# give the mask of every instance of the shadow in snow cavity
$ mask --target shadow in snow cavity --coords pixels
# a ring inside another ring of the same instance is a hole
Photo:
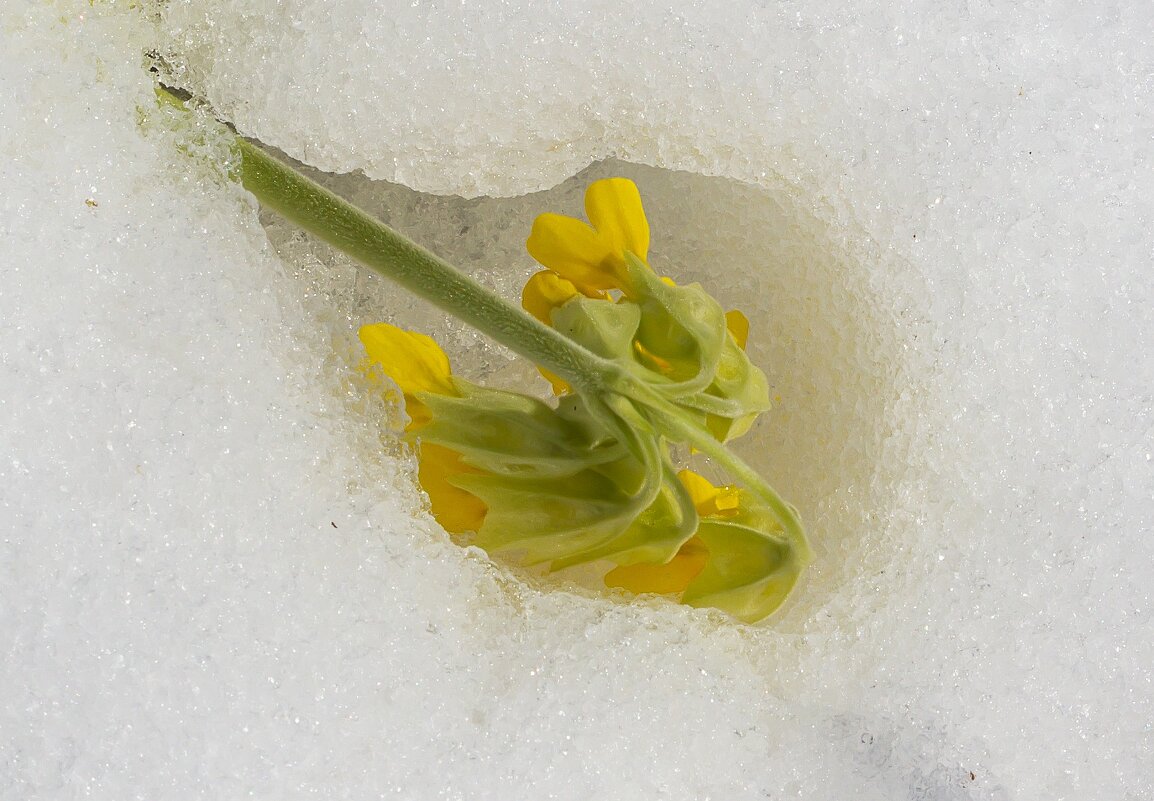
[[[650,261],[654,269],[684,283],[698,281],[728,309],[739,308],[751,319],[749,353],[768,374],[774,408],[734,447],[799,509],[817,546],[818,560],[791,605],[811,609],[839,585],[885,565],[877,545],[904,470],[894,403],[910,379],[893,303],[872,290],[870,259],[881,256],[862,253],[860,233],[831,228],[819,215],[820,206],[783,181],[755,187],[730,180],[612,161],[598,162],[553,189],[517,198],[469,199],[428,195],[358,175],[333,176],[306,170],[315,178],[516,303],[526,279],[539,269],[523,247],[535,215],[548,211],[583,217],[583,193],[591,181],[614,175],[629,177],[639,185],[652,230]],[[447,315],[268,213],[263,218],[268,235],[336,337],[352,341],[360,324],[385,321],[434,336],[452,357],[455,372],[474,380],[546,394],[548,388],[530,365]],[[724,480],[724,475],[706,470],[712,479]]]

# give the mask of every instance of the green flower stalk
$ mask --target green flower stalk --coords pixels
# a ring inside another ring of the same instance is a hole
[[[741,312],[727,312],[697,284],[681,286],[654,273],[647,263],[649,229],[635,184],[619,177],[596,182],[587,189],[586,210],[590,223],[554,214],[540,215],[527,242],[528,250],[546,269],[528,281],[520,310],[442,260],[242,138],[236,138],[240,179],[262,204],[538,365],[557,395],[551,402],[475,384],[452,375],[449,359],[431,338],[382,323],[363,327],[361,335],[370,363],[379,364],[404,395],[410,420],[406,433],[419,455],[419,479],[430,498],[433,514],[449,532],[474,533],[476,545],[530,564],[546,563],[554,570],[591,562],[611,562],[605,584],[633,592],[677,595],[687,605],[717,607],[746,622],[758,621],[781,607],[812,554],[796,511],[726,446],[769,407],[766,378],[744,353],[747,324]],[[671,443],[688,444],[727,471],[741,486],[715,487],[697,474],[675,468],[670,455]]]

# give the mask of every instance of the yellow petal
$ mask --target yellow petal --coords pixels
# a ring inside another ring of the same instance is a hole
[[[623,269],[622,257],[611,250],[606,240],[587,224],[573,218],[555,214],[546,213],[537,217],[526,245],[531,256],[541,264],[572,282],[580,291],[587,292],[615,288],[620,282],[619,269]]]
[[[439,524],[447,531],[454,533],[478,531],[488,510],[483,501],[470,493],[452,484],[450,480],[453,475],[480,472],[463,463],[459,454],[447,448],[429,443],[422,443],[419,448],[418,480],[430,499],[430,511]]]
[[[585,206],[588,219],[597,232],[607,243],[610,250],[616,254],[630,251],[641,260],[646,262],[650,236],[649,227],[643,208],[639,192],[633,181],[623,178],[610,178],[594,182],[588,187],[585,197]]]
[[[522,306],[533,316],[547,325],[552,325],[552,312],[581,293],[573,283],[551,271],[547,270],[535,274],[529,279],[522,293]],[[538,367],[539,372],[549,381],[556,395],[568,394],[572,390],[568,382],[542,367]],[[604,297],[603,293],[593,291],[593,296]]]
[[[551,316],[554,309],[558,308],[580,293],[573,283],[554,272],[546,270],[533,275],[526,284],[522,293],[522,307],[536,318],[547,325],[552,325]]]
[[[703,504],[709,504],[718,493],[718,489],[702,476],[688,469],[683,469],[677,474],[678,478],[689,493],[695,507],[699,507]]]
[[[607,586],[625,589],[635,594],[646,593],[666,594],[682,592],[688,585],[704,568],[709,556],[708,550],[699,538],[693,537],[684,544],[670,562],[660,565],[642,563],[614,568],[605,575],[604,581]]]
[[[678,474],[679,479],[688,492],[699,515],[704,517],[715,516],[728,516],[738,512],[740,501],[740,491],[735,487],[729,486],[717,487],[700,475],[687,469],[683,469]]]
[[[725,313],[726,327],[740,348],[744,350],[748,339],[749,327],[749,322],[747,317],[739,310],[735,309]]]
[[[717,496],[713,499],[712,510],[702,510],[701,515],[725,517],[737,514],[740,509],[740,492],[736,487],[726,486],[721,488]]]
[[[362,326],[358,335],[364,345],[370,361],[381,365],[384,371],[400,388],[407,397],[418,392],[457,395],[456,390],[450,377],[450,364],[448,358],[434,340],[420,333],[407,331],[385,323]]]

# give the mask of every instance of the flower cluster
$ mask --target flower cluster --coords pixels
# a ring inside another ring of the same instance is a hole
[[[792,588],[808,556],[783,534],[778,516],[747,489],[714,486],[699,475],[673,466],[667,443],[680,440],[671,417],[722,442],[742,434],[769,405],[765,375],[750,363],[744,350],[749,323],[739,311],[726,312],[697,285],[682,286],[653,272],[648,265],[649,228],[636,185],[624,178],[593,182],[584,198],[589,222],[549,213],[537,217],[527,242],[529,252],[545,269],[529,279],[522,298],[525,311],[623,375],[634,395],[590,390],[542,368],[556,395],[551,402],[471,383],[453,375],[448,358],[431,338],[382,323],[363,327],[360,334],[371,362],[379,364],[404,395],[410,421],[407,431],[419,453],[419,480],[429,497],[433,515],[450,532],[475,532],[477,544],[492,552],[505,552],[526,563],[548,563],[553,570],[603,559],[613,564],[604,583],[636,593],[676,594],[684,604],[718,607],[745,621],[757,621],[777,609]]]

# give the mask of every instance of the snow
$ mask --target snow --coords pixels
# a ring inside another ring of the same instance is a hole
[[[1154,792],[1154,639],[1150,635],[1154,510],[1151,335],[1154,169],[1152,10],[1140,4],[833,3],[552,4],[174,0],[138,9],[82,2],[0,4],[0,677],[0,798],[983,799],[1146,799]],[[701,280],[754,321],[751,350],[770,376],[776,406],[741,450],[800,510],[819,543],[819,561],[785,613],[755,628],[657,600],[628,602],[573,583],[530,578],[451,542],[425,514],[408,458],[387,432],[392,411],[356,378],[355,326],[387,318],[435,332],[467,371],[512,383],[529,374],[504,354],[258,209],[220,174],[228,152],[209,124],[184,122],[155,108],[147,51],[245,133],[331,175],[325,181],[512,298],[533,267],[522,243],[537,212],[576,213],[589,180],[620,173],[638,181],[653,225],[655,262],[682,280]]]

